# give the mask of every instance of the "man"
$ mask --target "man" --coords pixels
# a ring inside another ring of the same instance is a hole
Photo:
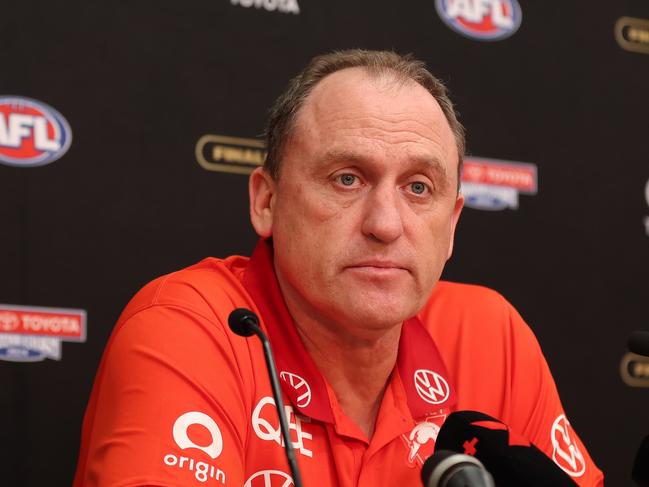
[[[257,311],[276,353],[297,457],[305,485],[336,486],[419,485],[419,469],[433,450],[438,429],[452,410],[473,409],[495,416],[540,447],[582,486],[600,485],[602,477],[565,418],[552,378],[533,335],[513,308],[497,294],[484,288],[437,282],[452,251],[454,232],[464,202],[459,190],[459,169],[464,149],[464,135],[443,86],[417,61],[391,53],[351,50],[318,57],[294,80],[272,109],[268,130],[269,155],[265,167],[254,171],[249,182],[252,225],[262,238],[251,258],[207,259],[192,267],[158,279],[144,288],[125,309],[109,342],[86,415],[76,485],[265,485],[291,485],[259,341],[236,336],[227,327],[227,316],[237,306]],[[555,433],[559,426],[564,435],[559,445]]]

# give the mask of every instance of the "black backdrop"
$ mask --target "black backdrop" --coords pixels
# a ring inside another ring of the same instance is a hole
[[[468,150],[476,156],[533,163],[538,167],[538,194],[520,196],[519,208],[500,211],[465,210],[458,231],[455,255],[445,271],[445,279],[485,284],[499,290],[519,309],[539,338],[555,376],[569,418],[613,486],[631,485],[630,470],[635,450],[649,429],[649,389],[627,387],[620,378],[619,365],[630,330],[648,328],[649,232],[643,223],[649,212],[644,190],[649,177],[649,55],[622,49],[614,37],[615,23],[624,15],[649,20],[649,3],[645,0],[606,2],[520,2],[523,16],[520,29],[505,41],[483,42],[457,34],[441,21],[433,0],[297,0],[299,14],[263,8],[281,3],[226,0],[64,1],[4,1],[0,18],[0,94],[33,98],[54,107],[68,120],[74,137],[69,151],[53,164],[30,168],[0,165],[1,276],[0,303],[85,309],[89,317],[86,343],[63,343],[63,359],[28,363],[0,362],[0,423],[2,486],[69,485],[75,466],[82,415],[104,345],[120,311],[133,293],[148,280],[211,255],[248,254],[256,241],[247,219],[246,176],[203,169],[195,158],[195,145],[205,133],[254,138],[262,132],[267,108],[288,80],[312,55],[340,47],[388,48],[414,53],[449,84],[468,132]]]

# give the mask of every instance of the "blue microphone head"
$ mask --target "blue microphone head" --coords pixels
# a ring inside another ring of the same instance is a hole
[[[248,337],[253,335],[254,331],[250,325],[258,326],[259,322],[258,318],[254,312],[245,308],[238,308],[231,312],[228,318],[228,323],[231,330],[239,336]]]

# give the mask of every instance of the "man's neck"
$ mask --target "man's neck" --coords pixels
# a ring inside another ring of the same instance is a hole
[[[372,437],[379,409],[388,381],[396,362],[401,324],[380,332],[374,332],[363,338],[340,332],[340,328],[335,329],[307,319],[303,320],[297,319],[296,323],[298,332],[308,352],[334,392],[341,407],[346,414],[366,435],[368,439]]]

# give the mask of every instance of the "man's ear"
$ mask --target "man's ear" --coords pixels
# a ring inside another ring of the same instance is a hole
[[[453,250],[454,242],[454,238],[457,224],[462,210],[464,205],[464,197],[462,194],[458,194],[453,211],[451,218],[451,230],[449,246],[447,260],[451,257]]]
[[[261,167],[254,170],[250,176],[249,181],[250,216],[252,224],[257,234],[263,238],[269,238],[272,234],[273,206],[276,190],[276,183],[269,173]]]

